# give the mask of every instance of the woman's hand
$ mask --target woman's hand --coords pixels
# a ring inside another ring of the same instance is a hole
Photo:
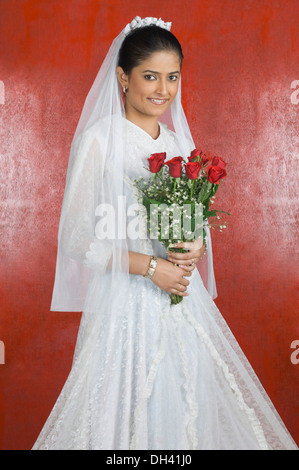
[[[168,260],[186,270],[187,271],[192,271],[204,254],[206,248],[203,242],[203,238],[198,238],[200,239],[189,242],[176,243],[173,248],[181,248],[189,251],[186,253],[180,253],[169,251],[168,254]]]
[[[170,293],[182,296],[186,296],[190,295],[186,292],[189,282],[185,277],[191,276],[191,271],[196,268],[194,266],[188,271],[185,270],[162,258],[158,258],[157,265],[154,273],[151,279],[153,283],[163,290],[164,290]]]

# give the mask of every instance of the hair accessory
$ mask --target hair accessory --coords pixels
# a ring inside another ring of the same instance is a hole
[[[160,17],[159,19],[151,17],[147,17],[142,19],[138,16],[136,16],[132,21],[132,22],[128,24],[125,28],[125,33],[126,35],[137,28],[151,25],[155,25],[162,28],[166,29],[170,31],[172,23],[170,22],[164,22]]]

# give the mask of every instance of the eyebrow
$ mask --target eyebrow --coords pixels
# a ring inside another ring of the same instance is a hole
[[[141,73],[147,73],[160,74],[160,72],[150,70],[146,70]],[[169,73],[169,75],[176,74],[180,74],[180,71],[176,71]]]

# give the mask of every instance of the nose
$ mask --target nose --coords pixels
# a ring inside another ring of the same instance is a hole
[[[168,95],[168,84],[166,79],[162,78],[160,78],[157,82],[157,90],[156,90],[159,95],[164,96]]]

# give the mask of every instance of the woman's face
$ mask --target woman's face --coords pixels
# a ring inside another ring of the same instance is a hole
[[[158,117],[164,113],[174,100],[178,90],[181,69],[179,56],[176,52],[168,51],[162,51],[154,53],[131,71],[129,77],[122,72],[119,77],[125,81],[121,84],[126,86],[126,95],[125,108],[127,113],[133,114],[137,117],[142,115],[150,117]]]

